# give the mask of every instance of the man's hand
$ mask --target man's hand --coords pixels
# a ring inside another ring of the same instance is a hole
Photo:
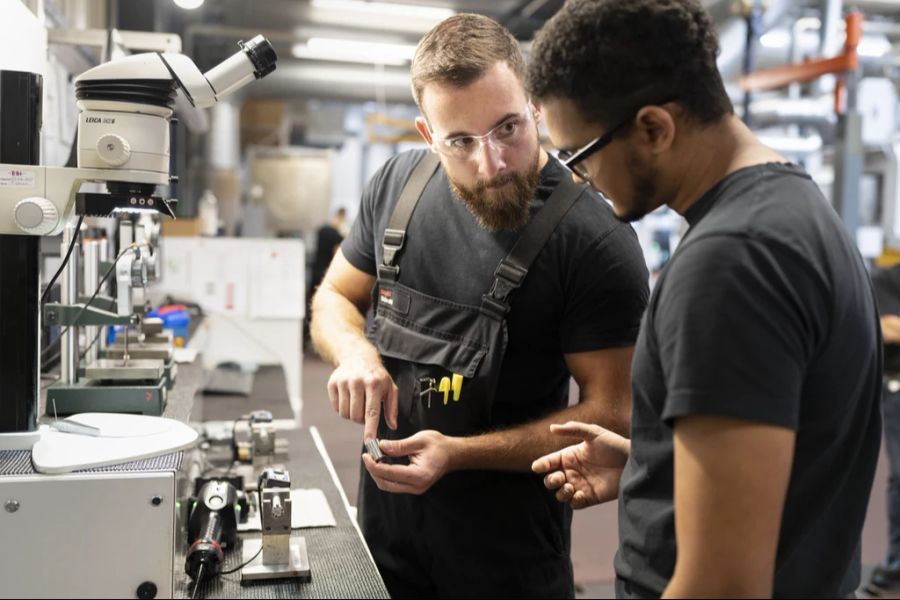
[[[410,465],[398,465],[375,462],[369,454],[363,454],[363,462],[379,489],[389,492],[421,495],[442,477],[451,470],[451,460],[457,438],[452,438],[433,430],[423,430],[404,440],[381,440],[379,446],[385,456],[396,457],[409,456]]]
[[[630,450],[629,440],[597,425],[571,421],[563,425],[551,425],[551,431],[557,435],[580,438],[582,442],[537,459],[532,466],[534,472],[540,474],[547,473],[543,482],[549,490],[557,490],[556,497],[561,502],[569,502],[575,510],[615,499],[618,494],[619,481]]]
[[[900,343],[900,316],[889,314],[880,316],[880,320],[883,338],[886,343]]]
[[[364,439],[376,438],[381,410],[383,404],[387,425],[393,429],[397,429],[398,403],[398,389],[391,377],[378,360],[353,359],[341,363],[332,374],[328,383],[329,399],[333,409],[343,418],[359,423],[364,423]]]

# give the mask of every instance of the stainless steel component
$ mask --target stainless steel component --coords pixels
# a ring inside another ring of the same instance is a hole
[[[71,419],[56,420],[50,424],[51,429],[61,432],[98,437],[100,434],[100,428],[75,421]]]
[[[154,317],[147,317],[149,318],[144,318],[141,324],[141,330],[146,336],[155,335],[163,333],[163,329],[164,323],[162,319]]]
[[[85,240],[83,244],[84,264],[84,294],[90,297],[94,293],[98,286],[100,278],[99,271],[99,261],[100,245],[99,240]],[[91,344],[99,333],[100,326],[87,326],[85,329],[87,344]],[[99,356],[99,348],[96,344],[92,344],[85,358],[89,362],[96,360]]]
[[[145,335],[141,338],[141,333],[129,330],[128,335],[129,343],[141,343],[155,345],[173,345],[173,337],[172,332],[168,330],[157,334],[149,335]],[[114,344],[124,344],[125,333],[117,330]]]
[[[71,325],[61,341],[61,375],[60,380],[64,383],[73,385],[76,380],[78,363],[78,334],[79,328]],[[78,288],[78,262],[79,251],[78,244],[76,244],[69,259],[64,275],[61,279],[61,304],[77,304]],[[64,228],[61,245],[61,256],[65,256],[69,245],[77,232],[73,223],[67,223]]]
[[[251,453],[253,465],[270,464],[274,461],[276,445],[276,428],[273,422],[253,422],[251,426]]]
[[[20,504],[18,500],[10,499],[6,501],[4,506],[5,510],[9,513],[14,513],[18,511]]]
[[[242,580],[252,580],[288,577],[308,578],[310,573],[309,563],[305,540],[303,537],[291,538],[291,521],[292,505],[289,487],[277,487],[260,489],[261,503],[260,509],[262,540],[244,540],[244,562],[250,561],[242,570]]]
[[[376,462],[382,462],[385,458],[379,447],[378,440],[373,438],[365,440],[364,444],[367,452]]]
[[[128,344],[128,338],[125,338],[125,343],[111,345],[107,351],[107,358],[125,360],[126,353],[130,360],[137,359],[158,359],[166,361],[171,360],[173,353],[173,348],[167,344],[142,344],[138,345]]]
[[[125,381],[158,380],[164,376],[165,370],[165,365],[163,361],[146,359],[131,359],[127,365],[123,365],[121,361],[107,358],[98,360],[84,368],[85,379]]]

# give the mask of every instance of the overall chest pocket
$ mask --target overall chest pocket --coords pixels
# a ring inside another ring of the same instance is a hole
[[[466,435],[489,429],[492,401],[499,363],[495,364],[496,345],[493,340],[502,330],[501,323],[485,322],[477,312],[461,308],[415,293],[410,302],[400,302],[411,290],[394,289],[395,306],[400,306],[402,311],[379,305],[370,335],[400,391],[399,406],[400,429],[395,435],[405,436],[423,429],[434,429],[449,435]]]

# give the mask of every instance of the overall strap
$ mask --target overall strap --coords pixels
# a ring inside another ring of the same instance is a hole
[[[383,256],[382,263],[378,268],[378,279],[382,280],[397,281],[399,274],[398,258],[405,242],[407,228],[413,212],[431,177],[440,163],[439,158],[435,152],[427,151],[425,155],[421,158],[407,181],[392,214],[383,238]]]
[[[510,252],[500,263],[494,273],[494,278],[490,291],[482,296],[482,311],[498,318],[504,318],[510,309],[508,301],[509,295],[522,284],[532,264],[562,219],[586,189],[587,185],[576,184],[571,177],[564,176],[540,210],[526,227]]]

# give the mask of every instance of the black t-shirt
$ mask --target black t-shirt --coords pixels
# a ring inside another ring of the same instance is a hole
[[[522,286],[511,295],[508,322],[509,340],[494,401],[493,422],[498,426],[520,423],[567,406],[569,373],[562,355],[634,344],[648,296],[648,272],[633,228],[618,221],[609,206],[595,193],[587,193],[570,209],[534,262]],[[513,247],[520,231],[490,232],[480,227],[465,205],[452,193],[444,170],[440,166],[429,182],[413,214],[399,262],[399,282],[431,296],[476,307],[490,287],[496,267]],[[411,151],[392,158],[373,176],[363,195],[360,211],[341,250],[349,262],[360,270],[375,275],[383,253],[383,234],[403,187],[424,151]],[[540,175],[540,184],[530,208],[532,216],[542,206],[560,179],[570,175],[552,156]]]
[[[880,315],[900,315],[900,265],[896,265],[890,268],[872,271],[872,281],[878,303]],[[900,344],[894,343],[885,343],[884,368],[885,372],[895,376],[900,373]]]
[[[625,580],[624,593],[636,596],[661,594],[673,572],[676,556],[673,497],[673,421],[692,414],[724,416],[788,427],[796,432],[796,445],[778,544],[774,583],[774,596],[844,597],[859,585],[859,542],[880,444],[880,331],[869,278],[858,252],[836,214],[807,175],[794,165],[770,163],[742,169],[724,178],[688,210],[689,231],[658,279],[640,334],[633,364],[632,452],[621,480],[619,513],[620,549],[614,562],[618,576]]]

